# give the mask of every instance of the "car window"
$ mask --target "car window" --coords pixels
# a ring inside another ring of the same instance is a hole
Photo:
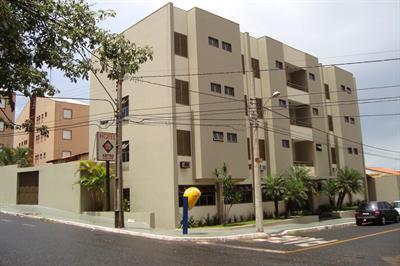
[[[390,203],[386,202],[384,202],[385,206],[385,208],[389,209],[393,209],[393,207]]]
[[[386,208],[383,202],[378,202],[378,209],[386,209]]]
[[[394,208],[400,208],[400,202],[393,202],[392,205]]]
[[[377,207],[376,202],[364,202],[360,204],[359,207],[360,210],[375,210]]]

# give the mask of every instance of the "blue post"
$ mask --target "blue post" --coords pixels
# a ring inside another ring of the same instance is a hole
[[[188,197],[183,197],[183,233],[184,235],[188,234]]]

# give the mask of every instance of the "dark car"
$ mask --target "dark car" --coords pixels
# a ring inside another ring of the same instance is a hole
[[[400,218],[399,214],[392,205],[385,201],[372,201],[370,202],[362,202],[358,207],[355,212],[356,224],[360,226],[365,222],[369,222],[378,223],[385,225],[387,221],[395,222],[398,223]]]

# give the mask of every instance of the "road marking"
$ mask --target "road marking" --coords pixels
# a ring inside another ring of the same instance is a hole
[[[2,221],[7,223],[11,223],[11,220],[5,219],[0,219]]]
[[[287,251],[279,250],[265,249],[259,248],[255,248],[243,246],[238,246],[227,244],[218,243],[214,243],[208,242],[209,243],[202,242],[202,244],[214,245],[214,246],[231,248],[235,249],[246,250],[256,251],[259,252],[270,253],[285,254],[286,252]]]
[[[22,225],[30,227],[37,227],[35,225],[23,223]]]

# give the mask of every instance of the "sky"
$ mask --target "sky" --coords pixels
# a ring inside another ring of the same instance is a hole
[[[328,1],[324,0],[314,1],[268,1],[206,0],[198,1],[186,0],[184,1],[172,1],[175,6],[187,10],[194,7],[198,7],[239,23],[241,32],[248,32],[255,37],[268,36],[319,58],[320,62],[324,64],[349,62],[400,57],[400,1]],[[90,2],[94,9],[113,9],[116,13],[116,17],[100,23],[100,26],[114,32],[119,32],[132,25],[167,3],[169,1],[149,0],[138,1],[98,0]],[[400,115],[389,117],[362,117],[361,121],[364,143],[370,145],[400,152]],[[400,84],[400,61],[343,66],[343,68],[353,73],[356,78],[358,88],[393,85]],[[72,97],[88,97],[89,86],[87,81],[80,81],[76,84],[70,82],[60,73],[52,70],[51,81],[60,91],[60,95]],[[385,152],[366,148],[365,152],[397,158],[397,160],[387,159],[366,155],[366,166],[376,166],[400,169],[400,153]],[[373,114],[400,113],[400,100],[396,101],[364,104],[360,104],[360,114]],[[400,96],[400,85],[399,87],[373,90],[362,90],[358,92],[359,99],[381,97]],[[23,106],[25,101],[21,98],[17,103],[17,115]]]

